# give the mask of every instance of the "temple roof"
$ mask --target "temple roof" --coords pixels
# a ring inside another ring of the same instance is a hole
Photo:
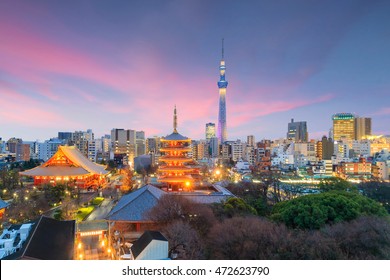
[[[30,176],[80,176],[89,174],[89,172],[83,168],[81,167],[59,166],[50,166],[42,167],[44,166],[40,166],[20,173],[21,175]]]
[[[0,209],[2,209],[8,207],[8,203],[7,203],[1,199],[0,200]]]
[[[91,161],[87,158],[74,146],[59,146],[57,152],[46,162],[42,165],[26,171],[20,173],[20,175],[29,176],[78,176],[90,174],[99,174],[104,175],[108,173],[104,166],[96,164]],[[65,158],[72,163],[71,164],[65,165],[60,165],[56,164],[55,159],[60,156],[66,157]]]
[[[189,139],[189,138],[182,135],[176,132],[173,132],[173,133],[161,139],[161,140],[172,141],[188,141]]]
[[[165,192],[151,185],[145,185],[145,186],[134,191],[122,197],[117,204],[111,211],[108,215],[106,219],[111,221],[115,220],[120,221],[146,221],[148,217],[145,217],[145,214],[156,205],[161,196],[165,194]]]

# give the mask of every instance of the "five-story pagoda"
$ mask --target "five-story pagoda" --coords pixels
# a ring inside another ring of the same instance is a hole
[[[174,114],[174,128],[173,133],[161,139],[162,147],[160,151],[162,155],[159,159],[160,163],[158,170],[159,176],[158,181],[167,185],[168,189],[173,191],[192,190],[194,184],[194,180],[191,175],[196,170],[186,165],[194,160],[187,155],[191,150],[190,143],[191,145],[191,139],[179,134],[177,130],[177,118],[176,107],[175,105]]]

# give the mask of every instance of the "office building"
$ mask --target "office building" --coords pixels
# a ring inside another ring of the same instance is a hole
[[[294,120],[292,118],[290,123],[288,123],[287,139],[292,140],[293,140],[296,142],[308,142],[308,138],[307,125],[306,121],[296,122]]]
[[[216,137],[216,131],[215,124],[213,123],[207,123],[206,126],[206,140],[209,141],[212,137]]]
[[[355,139],[355,117],[353,114],[349,113],[337,113],[339,114],[335,114],[332,116],[333,124],[333,140],[337,141],[342,140],[344,140],[351,141]]]

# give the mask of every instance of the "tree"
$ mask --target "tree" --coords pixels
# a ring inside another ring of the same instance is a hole
[[[18,170],[12,169],[14,170],[9,170],[3,169],[1,170],[0,171],[0,181],[2,188],[3,189],[7,189],[7,191],[11,191],[15,188],[19,186],[19,174]]]
[[[362,194],[380,203],[387,209],[388,213],[390,213],[390,183],[370,181],[371,182],[366,182],[358,184],[358,188],[362,193]]]
[[[337,192],[333,191],[319,194],[315,194],[302,196],[292,200],[280,202],[274,206],[271,217],[275,221],[281,222],[285,223],[288,227],[306,229],[318,229],[325,225],[344,221],[349,221],[355,219],[360,216],[365,215],[385,216],[387,213],[385,209],[378,203],[357,193],[343,192]]]
[[[356,186],[355,188],[352,184],[345,180],[338,177],[329,177],[331,178],[326,178],[321,180],[319,184],[319,188],[322,192],[333,191],[356,191]]]
[[[216,224],[211,230],[208,236],[207,243],[209,255],[209,258],[214,259],[243,259],[248,260],[257,259],[277,259],[278,257],[279,244],[288,237],[289,231],[282,225],[275,224],[263,218],[255,217],[234,217],[230,219],[226,219],[222,222]]]
[[[238,216],[257,215],[257,212],[255,208],[246,203],[243,199],[235,197],[232,197],[222,204],[223,206],[224,213],[229,217]]]
[[[182,221],[188,223],[193,229],[197,231],[200,236],[206,236],[209,230],[216,221],[214,214],[210,207],[206,205],[193,202],[182,196],[167,194],[160,198],[157,204],[147,213],[147,217],[163,226],[167,226],[177,221]]]
[[[66,186],[64,185],[59,184],[55,186],[49,185],[51,184],[47,184],[43,186],[43,189],[44,195],[48,203],[51,204],[57,203],[61,201],[65,194]]]
[[[390,223],[388,219],[379,217],[372,217],[365,216],[349,222],[344,222],[329,226],[326,226],[322,231],[325,236],[334,240],[342,254],[341,259],[381,259],[386,260],[390,259]]]
[[[268,191],[268,186],[262,183],[242,182],[236,184],[229,184],[227,187],[228,190],[238,197],[242,199],[249,205],[255,209],[258,215],[265,216],[269,214],[270,208],[267,197]]]
[[[134,175],[132,170],[128,168],[124,168],[121,173],[123,174],[122,184],[120,188],[122,193],[125,194],[131,192],[135,187],[134,180],[133,182],[133,177]]]
[[[178,255],[177,259],[189,260],[202,259],[204,258],[203,243],[198,233],[188,222],[178,220],[167,226],[165,226],[162,231],[164,236],[168,239],[169,243],[170,252],[175,251]]]

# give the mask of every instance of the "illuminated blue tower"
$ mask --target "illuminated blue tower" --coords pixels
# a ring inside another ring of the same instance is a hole
[[[219,70],[220,74],[220,80],[218,81],[219,95],[219,106],[218,125],[218,129],[217,136],[221,144],[228,140],[227,139],[227,133],[226,112],[226,89],[228,85],[228,83],[225,79],[225,72],[226,68],[224,58],[224,39],[222,39],[222,58],[220,62]]]

